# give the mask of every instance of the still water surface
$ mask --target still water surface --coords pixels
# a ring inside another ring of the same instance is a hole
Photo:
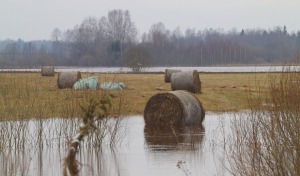
[[[218,67],[148,67],[143,69],[142,72],[165,72],[165,69],[178,69],[184,71],[191,71],[196,70],[199,72],[209,72],[213,73],[224,72],[257,72],[280,72],[290,67],[286,66],[237,66],[233,67],[227,66],[220,66]],[[132,69],[127,67],[69,67],[55,66],[55,71],[58,72],[72,71],[89,72],[114,73],[128,73],[132,72]],[[0,68],[0,72],[3,71],[7,72],[8,71],[16,72],[20,71],[31,72],[40,72],[40,69],[35,68],[27,69],[14,69]],[[300,66],[292,66],[292,70],[299,70]]]
[[[146,129],[142,116],[134,116],[122,118],[121,124],[114,144],[111,145],[109,141],[113,126],[108,125],[107,131],[105,138],[101,144],[97,143],[94,134],[85,140],[82,144],[78,157],[78,159],[81,164],[81,175],[103,175],[112,176],[116,175],[129,176],[174,176],[191,175],[195,176],[204,175],[227,175],[220,162],[223,154],[222,149],[223,145],[222,142],[223,136],[230,127],[230,120],[233,116],[228,113],[221,114],[207,113],[204,121],[203,126],[195,128],[186,128],[178,134],[161,131],[157,133],[151,129]],[[0,176],[13,175],[45,175],[53,176],[62,175],[64,158],[67,150],[67,139],[73,137],[81,120],[77,119],[64,119],[56,118],[56,119],[21,121],[4,121],[0,122]],[[180,169],[176,166],[179,161],[183,161],[182,168],[187,170]],[[109,119],[108,123],[114,124],[115,119]]]

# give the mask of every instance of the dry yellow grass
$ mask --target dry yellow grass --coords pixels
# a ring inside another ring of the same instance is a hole
[[[83,115],[79,105],[86,105],[90,99],[100,97],[103,91],[99,90],[96,91],[86,90],[77,91],[69,89],[57,89],[57,74],[53,77],[43,77],[38,73],[0,73],[0,78],[1,82],[0,89],[0,119],[25,118],[65,117],[77,117]],[[200,79],[202,83],[202,94],[195,94],[203,104],[204,108],[208,111],[234,111],[248,109],[247,96],[250,92],[254,93],[259,89],[261,91],[268,74],[266,73],[228,73],[224,74],[218,73],[200,73]],[[149,98],[159,92],[170,91],[171,87],[170,83],[164,83],[164,74],[111,74],[97,73],[94,75],[98,77],[100,83],[104,81],[123,82],[128,87],[123,91],[110,91],[118,97],[114,99],[114,114],[121,108],[121,115],[143,114],[144,108]],[[82,74],[83,78],[90,76],[86,72]]]
[[[260,92],[265,83],[268,74],[257,74],[251,73],[247,74],[241,73],[243,74],[232,73],[228,74],[200,74],[200,79],[202,83],[202,94],[195,94],[198,98],[203,104],[204,108],[208,111],[236,111],[246,109],[248,109],[248,104],[247,97],[250,92],[255,93],[260,86]],[[143,114],[144,107],[149,98],[153,95],[159,92],[166,91],[171,91],[171,87],[170,83],[164,83],[164,74],[117,74],[114,79],[118,82],[123,82],[129,87],[125,92],[126,101],[125,108],[126,114]],[[113,78],[113,75],[104,75],[109,80]]]

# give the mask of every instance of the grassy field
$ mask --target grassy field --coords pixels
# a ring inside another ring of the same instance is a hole
[[[0,73],[0,119],[31,118],[66,117],[76,117],[84,115],[80,106],[86,106],[90,99],[99,97],[105,92],[101,90],[94,91],[90,90],[83,90],[61,89],[57,89],[57,74],[52,77],[42,77],[40,73]],[[202,93],[196,95],[202,103],[206,111],[235,111],[249,109],[247,98],[250,95],[254,95],[260,91],[264,90],[265,83],[269,74],[264,73],[200,73],[200,79],[202,83]],[[111,74],[97,73],[93,76],[97,76],[100,83],[104,81],[121,82],[125,83],[127,88],[123,91],[109,91],[117,96],[113,100],[113,114],[129,115],[138,114],[143,114],[144,108],[149,98],[157,93],[171,90],[171,84],[164,82],[164,74]],[[83,78],[91,76],[86,73],[82,73]]]

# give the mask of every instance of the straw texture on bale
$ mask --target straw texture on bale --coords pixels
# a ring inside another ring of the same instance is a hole
[[[165,69],[165,83],[170,83],[171,81],[171,77],[173,73],[181,72],[181,70],[167,69]]]
[[[205,112],[200,101],[191,93],[187,91],[180,90],[176,91],[172,91],[164,93],[160,93],[156,94],[150,98],[146,104],[144,111],[144,118],[146,126],[168,126],[181,127],[187,125],[194,125],[201,124],[205,116]]]
[[[79,72],[61,72],[58,74],[58,78],[57,82],[58,88],[62,89],[65,88],[73,88],[73,86],[77,81],[81,79],[81,73]]]
[[[54,76],[55,75],[54,68],[53,66],[43,66],[41,69],[41,75],[44,76]]]
[[[199,73],[196,71],[188,71],[184,72],[181,72],[173,73],[171,77],[171,88],[173,91],[176,90],[186,90],[193,93],[201,93],[201,82],[199,77]]]

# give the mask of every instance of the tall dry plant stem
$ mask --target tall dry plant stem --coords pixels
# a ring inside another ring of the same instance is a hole
[[[300,175],[300,107],[300,73],[296,70],[284,70],[282,73],[277,75],[271,74],[268,79],[268,88],[264,94],[252,95],[249,96],[249,104],[251,104],[251,110],[244,117],[235,118],[232,122],[232,134],[228,138],[230,142],[229,146],[226,152],[230,172],[234,175],[252,176],[255,175],[272,175],[277,176],[288,175]]]
[[[74,176],[78,176],[80,171],[79,163],[76,159],[76,154],[78,153],[80,145],[84,138],[86,136],[98,128],[95,126],[95,122],[104,118],[108,116],[108,114],[112,107],[111,100],[113,96],[112,94],[105,94],[99,99],[101,100],[96,100],[92,99],[89,104],[87,108],[82,107],[81,105],[82,110],[85,112],[85,116],[83,117],[82,122],[77,133],[72,139],[70,142],[67,155],[65,159],[64,164],[63,175],[65,176],[69,175]]]

